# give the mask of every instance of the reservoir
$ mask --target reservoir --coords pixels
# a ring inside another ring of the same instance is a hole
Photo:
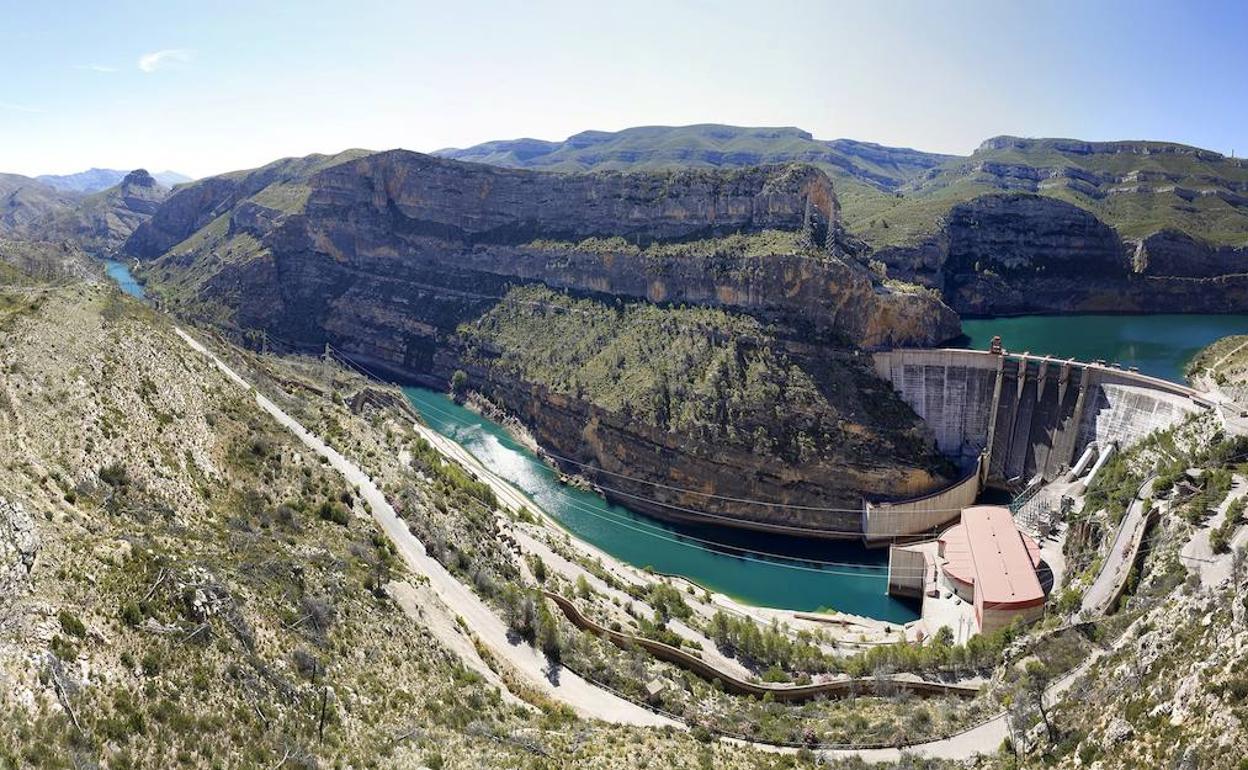
[[[917,607],[886,596],[887,549],[866,549],[855,541],[807,540],[735,529],[668,524],[606,502],[601,496],[559,483],[559,476],[497,424],[455,403],[445,394],[422,388],[406,387],[404,393],[433,429],[462,445],[496,473],[522,490],[573,535],[632,565],[687,577],[699,584],[749,603],[798,610],[813,610],[824,607],[901,623],[917,618]],[[1101,359],[1139,368],[1143,373],[1181,382],[1184,366],[1200,348],[1225,335],[1248,334],[1248,315],[1083,315],[1079,316],[1034,316],[963,320],[963,347],[986,349],[993,335],[1000,335],[1008,350],[1084,360]],[[107,273],[128,293],[141,298],[144,292],[122,262],[107,262]]]
[[[126,293],[139,299],[145,299],[144,291],[141,285],[135,280],[126,264],[119,261],[105,260],[105,270],[108,276]]]
[[[606,502],[600,496],[560,484],[556,473],[494,423],[454,403],[447,395],[422,388],[404,388],[409,400],[426,418],[431,427],[464,446],[489,467],[521,489],[576,536],[633,565],[679,575],[748,603],[799,610],[824,607],[901,623],[918,617],[915,607],[886,596],[887,549],[867,549],[853,541],[814,541],[732,529],[668,524]],[[1248,315],[1082,315],[1078,316],[1032,316],[963,320],[963,347],[986,350],[993,335],[1001,335],[1007,349],[1088,361],[1102,359],[1181,383],[1185,364],[1204,346],[1225,335],[1248,334]]]
[[[963,347],[985,350],[994,335],[1000,335],[1006,350],[1090,361],[1101,359],[1127,367],[1136,366],[1141,373],[1177,382],[1184,382],[1184,367],[1201,348],[1224,336],[1248,333],[1248,315],[1187,315],[1092,315],[1028,316],[963,320]]]

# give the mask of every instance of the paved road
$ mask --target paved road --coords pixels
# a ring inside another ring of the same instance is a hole
[[[1212,517],[1202,525],[1194,529],[1191,537],[1181,550],[1180,558],[1188,569],[1196,571],[1200,575],[1202,586],[1217,585],[1230,576],[1233,551],[1248,539],[1248,529],[1240,527],[1232,535],[1230,552],[1219,554],[1214,552],[1209,541],[1209,532],[1224,523],[1229,508],[1232,503],[1248,494],[1248,481],[1242,476],[1234,475],[1231,490]]]
[[[324,458],[360,491],[378,525],[386,532],[412,571],[430,579],[430,587],[444,605],[454,608],[488,649],[522,674],[530,684],[587,716],[615,723],[655,726],[669,725],[684,727],[682,723],[653,713],[587,682],[567,669],[560,669],[557,686],[549,683],[545,658],[528,645],[513,645],[508,641],[504,624],[484,602],[427,554],[423,546],[411,533],[367,475],[355,465],[320,440],[263,395],[256,393],[257,404]],[[1006,713],[1002,713],[982,724],[948,738],[908,746],[901,749],[865,749],[824,750],[819,753],[831,758],[857,758],[873,763],[900,761],[903,754],[960,761],[997,750],[1009,733]],[[1106,651],[1098,651],[1052,685],[1046,694],[1046,703],[1056,702]],[[255,390],[213,354],[180,329],[174,329],[190,346],[207,357],[236,384],[248,390]],[[485,474],[502,498],[515,505],[528,503],[516,490]],[[426,437],[447,454],[467,454],[465,449],[430,431]],[[754,742],[727,741],[773,752],[786,753],[793,751]]]
[[[1109,611],[1123,583],[1127,578],[1142,543],[1150,510],[1145,508],[1145,500],[1151,497],[1152,486],[1155,479],[1150,477],[1141,487],[1124,516],[1111,547],[1093,584],[1084,595],[1082,609],[1085,617],[1098,617]]]
[[[431,588],[444,605],[453,609],[492,653],[515,669],[533,688],[569,705],[584,716],[616,723],[650,726],[670,725],[684,727],[679,723],[653,713],[591,684],[566,668],[558,667],[555,677],[550,677],[547,661],[541,653],[528,645],[511,643],[504,623],[477,595],[451,575],[441,564],[427,554],[423,544],[415,538],[370,478],[358,467],[326,444],[264,396],[255,392],[257,404],[339,471],[367,503],[374,520],[395,545],[400,555],[414,573],[427,577]],[[180,329],[174,330],[195,350],[211,359],[220,370],[240,387],[253,391],[250,385],[207,349]]]

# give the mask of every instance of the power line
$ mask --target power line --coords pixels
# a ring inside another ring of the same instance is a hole
[[[551,488],[550,493],[560,496],[565,504],[579,512],[640,533],[718,555],[745,559],[784,568],[807,569],[825,574],[836,574],[854,577],[877,577],[858,573],[840,573],[824,569],[805,568],[794,564],[777,563],[771,559],[793,562],[852,568],[859,570],[887,570],[888,566],[830,561],[765,551],[745,546],[738,546],[677,532],[674,537],[647,526],[643,523],[640,527],[605,510],[598,511],[571,497],[569,493],[561,489]],[[461,427],[472,427],[471,423],[465,423],[447,412],[430,407],[430,411],[440,414],[449,421]],[[861,534],[860,530],[818,530],[822,532],[832,532],[850,534]],[[550,472],[549,468],[524,456],[524,460]],[[771,558],[765,559],[752,559],[741,554],[752,554]],[[379,408],[386,407],[372,399],[365,393],[365,398]],[[703,547],[688,541],[707,544],[714,548]],[[916,570],[913,574],[926,573],[926,570]],[[724,553],[724,551],[736,551],[741,553]],[[474,500],[479,505],[484,505]]]
[[[847,508],[824,506],[811,506],[715,494],[684,488],[608,470],[554,453],[543,447],[541,453],[560,461],[618,478],[686,494],[745,504],[806,511],[862,514],[863,508]],[[605,487],[601,488],[629,497],[686,512],[713,517],[718,515],[709,512],[679,507],[674,504]],[[375,379],[385,381],[385,379],[355,363],[341,350],[328,345],[338,358],[362,373]],[[939,509],[925,509],[921,514],[961,512],[962,507]],[[810,532],[832,532],[849,533],[849,530],[831,530],[820,528],[805,528]],[[443,411],[428,407],[432,411],[454,420],[453,416]],[[915,515],[921,512],[909,511],[893,512]],[[734,517],[720,517],[735,521]]]

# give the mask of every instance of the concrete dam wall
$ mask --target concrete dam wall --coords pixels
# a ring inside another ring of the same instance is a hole
[[[1176,424],[1191,414],[1211,406],[1198,392],[1174,383],[1107,366],[1021,354],[943,349],[935,350],[893,350],[874,354],[876,372],[888,381],[934,432],[939,450],[970,468],[986,453],[986,484],[997,486],[1023,485],[1038,477],[1048,482],[1067,471],[1091,441],[1127,448],[1155,430]]]

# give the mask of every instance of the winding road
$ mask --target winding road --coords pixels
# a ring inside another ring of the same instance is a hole
[[[1153,511],[1151,492],[1155,477],[1150,477],[1144,482],[1131,503],[1119,527],[1112,545],[1096,578],[1083,597],[1082,610],[1084,617],[1098,617],[1108,613],[1121,595],[1128,577],[1137,557]]]
[[[356,489],[367,504],[374,521],[390,539],[412,572],[428,578],[430,588],[445,607],[452,608],[487,649],[521,675],[532,688],[568,705],[582,715],[615,723],[649,726],[669,725],[684,728],[683,724],[652,712],[596,686],[561,665],[551,670],[544,655],[529,645],[510,641],[506,624],[474,592],[460,582],[428,554],[423,544],[414,536],[368,475],[260,393],[205,347],[176,326],[174,331],[194,350],[207,357],[231,380],[240,387],[253,392],[258,405],[311,449],[324,458]]]
[[[199,342],[176,326],[174,331],[195,351],[205,356],[236,385],[254,394],[257,404],[316,453],[325,458],[356,489],[367,504],[372,518],[395,545],[398,552],[413,572],[428,579],[428,589],[442,606],[438,609],[462,620],[486,649],[524,678],[526,684],[554,699],[567,704],[583,716],[617,724],[686,727],[681,721],[653,712],[593,684],[561,665],[552,671],[543,655],[530,646],[511,642],[505,624],[481,599],[428,554],[368,475],[260,393]],[[1007,715],[1003,713],[947,738],[895,748],[863,749],[858,748],[822,749],[817,753],[829,758],[856,758],[870,763],[896,762],[907,756],[960,760],[995,751],[1009,734]],[[1055,702],[1109,649],[1097,651],[1057,681],[1046,691],[1046,703]],[[529,502],[513,487],[487,471],[484,478],[506,502],[523,505]],[[396,594],[407,611],[416,610],[426,592],[408,591]],[[795,749],[727,738],[728,742],[767,751],[789,753]],[[463,448],[443,439],[430,442],[454,461]],[[429,623],[440,636],[457,633],[447,623]],[[463,639],[444,640],[453,648],[465,653]],[[1117,573],[1108,562],[1100,577]],[[1128,529],[1127,521],[1135,521],[1130,511],[1119,536]],[[1137,511],[1139,499],[1131,507],[1141,519],[1143,514]],[[428,601],[419,609],[433,610]]]

